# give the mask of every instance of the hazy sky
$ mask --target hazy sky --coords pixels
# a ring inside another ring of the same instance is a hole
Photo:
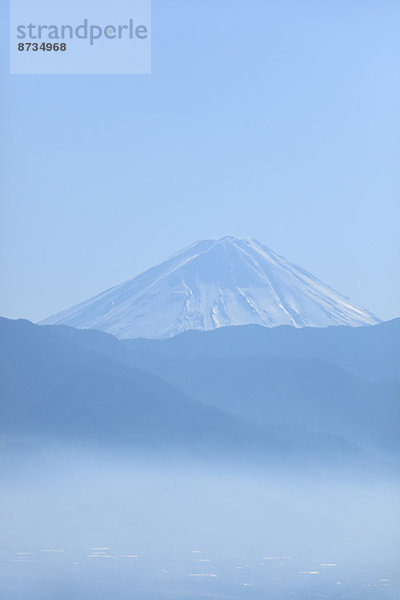
[[[385,319],[399,316],[400,210],[400,52],[399,39],[400,3],[396,0],[311,0],[153,0],[153,71],[151,76],[8,76],[8,13],[4,2],[1,9],[2,163],[0,315],[38,320],[131,277],[197,239],[232,235],[255,237]]]

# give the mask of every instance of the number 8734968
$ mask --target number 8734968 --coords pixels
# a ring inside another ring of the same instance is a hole
[[[18,50],[21,51],[61,51],[63,52],[67,50],[67,46],[66,43],[46,43],[44,42],[40,44],[38,43],[22,43],[22,42],[18,44]]]

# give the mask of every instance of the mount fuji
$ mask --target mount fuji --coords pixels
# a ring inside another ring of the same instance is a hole
[[[370,312],[356,305],[305,270],[291,263],[258,241],[227,236],[217,240],[202,240],[175,254],[167,260],[137,276],[69,309],[45,319],[41,324],[62,324],[82,329],[98,329],[112,334],[120,338],[165,338],[174,336],[188,330],[209,330],[225,326],[255,324],[271,327],[281,325],[290,325],[296,327],[324,327],[334,325],[359,326],[376,324],[380,320]]]

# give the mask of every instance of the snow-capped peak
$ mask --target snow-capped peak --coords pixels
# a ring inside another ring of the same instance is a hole
[[[306,271],[292,264],[256,240],[226,236],[218,240],[207,240],[199,241],[172,256],[162,263],[129,280],[63,312],[46,319],[42,324],[64,324],[79,328],[95,328],[111,333],[121,338],[142,337],[155,338],[170,337],[190,329],[207,330],[229,325],[258,324],[270,327],[284,324],[299,327],[308,326],[323,327],[331,325],[358,326],[380,322],[373,314],[353,303]]]

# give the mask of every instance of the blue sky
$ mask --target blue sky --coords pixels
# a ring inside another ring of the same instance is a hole
[[[152,51],[152,74],[147,76],[12,76],[8,74],[8,14],[2,5],[1,66],[2,102],[0,315],[38,320],[93,295],[136,274],[196,240],[229,234],[256,238],[385,319],[399,316],[400,200],[400,49],[398,41],[400,10],[399,1],[363,1],[153,0]]]

